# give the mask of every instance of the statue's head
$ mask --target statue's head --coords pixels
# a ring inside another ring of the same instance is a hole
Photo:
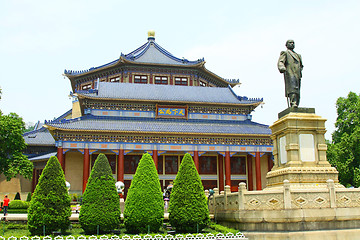
[[[288,49],[292,50],[296,47],[295,46],[294,40],[290,40],[292,39],[288,40],[287,39],[286,46]]]

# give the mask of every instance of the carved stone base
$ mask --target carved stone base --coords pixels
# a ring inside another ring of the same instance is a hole
[[[267,173],[267,189],[282,187],[284,180],[289,180],[291,190],[297,188],[303,189],[306,188],[321,188],[326,187],[326,181],[330,179],[334,182],[336,188],[343,188],[338,179],[338,171],[330,165],[326,158],[326,153],[327,147],[324,136],[325,132],[325,123],[326,119],[316,115],[314,108],[288,108],[279,114],[279,119],[270,127],[272,131],[272,137],[274,144],[274,148],[273,152],[274,158],[274,166],[271,171]]]
[[[327,180],[332,179],[334,182],[336,188],[344,188],[344,185],[339,184],[338,177],[338,171],[333,167],[287,167],[272,171],[267,174],[267,186],[264,190],[272,189],[278,187],[283,187],[284,180],[288,180],[290,184],[290,189],[300,189],[309,188],[313,189],[322,188],[327,188]]]

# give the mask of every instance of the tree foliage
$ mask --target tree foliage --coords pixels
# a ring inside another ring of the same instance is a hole
[[[131,183],[125,203],[124,217],[124,221],[127,232],[132,233],[145,233],[149,230],[157,233],[163,222],[164,212],[164,203],[159,179],[156,168],[152,158],[150,154],[146,153],[142,157],[139,163],[135,174]]]
[[[327,157],[329,161],[339,172],[339,182],[348,187],[350,186],[359,187],[360,185],[360,108],[360,96],[355,93],[350,92],[346,98],[342,97],[338,98],[336,105],[338,116],[335,125],[336,129],[332,136],[332,143],[328,144]]]
[[[17,175],[21,175],[29,179],[32,177],[33,164],[30,162],[26,156],[21,153],[26,149],[26,145],[22,135],[25,129],[24,123],[21,117],[14,113],[10,113],[9,115],[3,115],[0,110],[0,174],[4,174],[8,181],[12,178],[16,177]]]
[[[70,199],[65,183],[65,179],[63,171],[57,158],[53,156],[48,161],[40,177],[37,185],[30,202],[30,206],[28,210],[28,229],[32,235],[42,235],[43,231],[43,226],[45,226],[46,235],[52,232],[60,229],[63,233],[69,226],[70,222],[69,218],[71,214]]]
[[[175,179],[170,199],[169,220],[172,226],[176,227],[176,232],[194,232],[199,231],[208,225],[210,218],[206,199],[202,183],[192,158],[190,154],[186,153],[184,156]]]
[[[112,175],[112,171],[107,158],[104,154],[99,154],[92,169],[82,200],[82,206],[80,210],[79,220],[81,227],[85,232],[87,234],[95,234],[99,225],[99,232],[107,232],[119,227],[120,221],[120,200],[115,185],[115,180]]]

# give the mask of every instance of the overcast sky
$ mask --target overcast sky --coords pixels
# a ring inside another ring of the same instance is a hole
[[[280,52],[286,49],[285,44],[287,39],[295,39],[295,51],[302,55],[304,65],[300,107],[314,107],[317,114],[328,119],[326,139],[330,139],[336,118],[336,101],[338,97],[346,97],[350,91],[359,93],[360,81],[358,72],[360,68],[360,51],[358,45],[360,41],[360,1],[355,0],[339,1],[306,0],[298,1],[280,0],[276,1],[189,1],[185,0],[179,1],[80,1],[76,0],[32,1],[16,0],[18,1],[2,1],[0,12],[0,85],[3,91],[0,108],[5,113],[14,112],[22,116],[25,122],[33,122],[53,119],[71,108],[71,101],[68,96],[71,89],[69,80],[62,76],[64,69],[75,70],[82,70],[101,65],[119,58],[121,52],[126,54],[139,47],[147,41],[147,31],[153,29],[156,33],[156,42],[177,57],[195,60],[204,57],[206,62],[206,68],[224,78],[239,78],[242,84],[235,90],[240,96],[263,97],[265,103],[262,108],[258,107],[253,114],[253,121],[269,125],[277,120],[277,114],[287,107],[284,91],[283,76],[277,71],[277,62]]]

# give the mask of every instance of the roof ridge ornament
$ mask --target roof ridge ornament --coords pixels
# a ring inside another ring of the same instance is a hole
[[[148,41],[155,41],[155,31],[153,30],[149,30],[148,33]]]

